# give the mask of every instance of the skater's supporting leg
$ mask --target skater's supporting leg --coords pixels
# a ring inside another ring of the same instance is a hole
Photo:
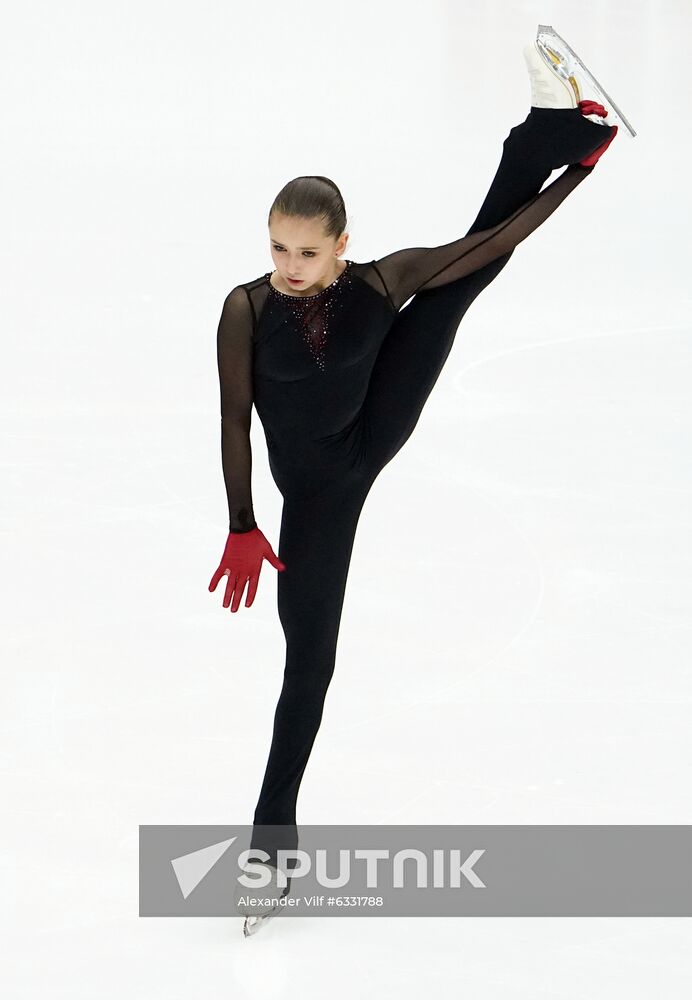
[[[282,689],[275,713],[272,742],[262,787],[255,812],[251,847],[264,849],[275,863],[277,848],[294,849],[297,845],[296,804],[300,783],[321,722],[326,693],[334,670],[338,635],[349,565],[356,528],[367,490],[360,486],[345,488],[338,482],[315,497],[303,495],[284,500],[278,555],[287,567],[277,578],[279,615],[286,639],[286,659]],[[281,825],[280,829],[270,830],[269,825]]]

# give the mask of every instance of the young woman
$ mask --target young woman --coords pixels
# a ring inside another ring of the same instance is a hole
[[[265,849],[274,866],[277,847],[297,847],[296,804],[299,786],[321,721],[325,696],[333,673],[341,613],[354,538],[363,503],[376,477],[409,439],[452,346],[459,323],[472,302],[505,266],[517,244],[533,232],[590,173],[618,130],[595,119],[609,114],[603,105],[580,98],[578,76],[564,51],[559,73],[538,42],[524,49],[532,84],[532,107],[525,121],[510,130],[494,180],[477,217],[465,237],[440,247],[403,249],[366,264],[342,259],[348,239],[344,204],[336,184],[324,177],[298,176],[280,191],[269,212],[269,237],[275,270],[233,288],[224,301],[217,337],[222,423],[222,461],[229,508],[229,533],[221,561],[208,588],[213,591],[222,577],[228,577],[223,605],[237,612],[247,583],[246,607],[253,605],[263,558],[278,570],[278,610],[286,642],[286,661],[268,762],[254,816],[252,847]],[[250,421],[253,402],[263,424],[271,472],[283,499],[278,558],[255,521],[251,490]],[[540,189],[554,168],[568,167],[542,194]],[[412,510],[412,536],[418,530]]]

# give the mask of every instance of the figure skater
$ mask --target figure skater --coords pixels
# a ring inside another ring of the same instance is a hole
[[[517,244],[534,231],[591,172],[619,129],[600,120],[610,114],[627,122],[608,97],[609,108],[582,96],[587,91],[606,100],[606,94],[565,42],[541,35],[523,50],[531,81],[532,105],[527,118],[508,133],[497,172],[475,222],[464,237],[439,247],[403,249],[363,264],[342,258],[348,242],[344,204],[336,184],[322,176],[300,176],[288,182],[275,199],[267,219],[274,270],[233,288],[224,301],[217,336],[222,426],[222,463],[229,510],[229,533],[221,561],[209,585],[210,592],[226,576],[223,606],[237,612],[247,584],[246,608],[253,604],[264,558],[278,571],[278,611],[286,643],[285,667],[267,765],[253,820],[252,848],[264,849],[275,876],[277,849],[297,847],[296,806],[299,786],[320,725],[325,697],[334,669],[338,634],[351,553],[362,505],[377,476],[408,440],[450,351],[460,321],[475,298],[504,268]],[[253,402],[264,428],[271,474],[283,498],[278,556],[256,523],[252,504],[250,427]],[[267,914],[264,910],[245,909],[247,936]],[[554,169],[568,168],[541,193],[541,187]],[[418,531],[412,511],[412,535]]]

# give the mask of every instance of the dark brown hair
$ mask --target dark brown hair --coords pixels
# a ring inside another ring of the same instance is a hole
[[[347,223],[344,200],[337,185],[326,176],[304,175],[292,179],[283,187],[274,200],[269,213],[269,223],[274,212],[296,217],[321,219],[327,237],[339,238],[345,230]]]

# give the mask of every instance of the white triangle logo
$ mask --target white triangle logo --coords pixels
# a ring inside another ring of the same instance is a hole
[[[212,868],[237,837],[232,838],[219,842],[171,860],[171,864],[174,870],[182,894],[185,900]]]

